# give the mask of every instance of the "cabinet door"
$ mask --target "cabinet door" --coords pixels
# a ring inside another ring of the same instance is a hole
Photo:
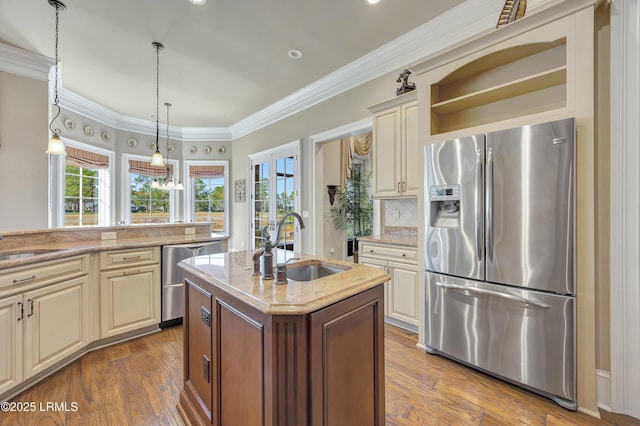
[[[22,381],[22,326],[23,320],[22,299],[22,295],[16,295],[16,296],[0,299],[0,395]]]
[[[110,272],[104,272],[100,274],[101,336],[103,338],[119,334],[160,323],[160,293],[161,289],[159,273],[159,266],[144,267],[123,269]]]
[[[401,110],[402,124],[401,134],[402,142],[402,165],[401,169],[402,173],[402,180],[401,187],[403,196],[417,196],[419,182],[421,175],[420,171],[422,162],[422,158],[418,141],[418,125],[417,102],[412,102],[402,106]]]
[[[24,375],[26,379],[48,368],[87,345],[89,341],[89,327],[87,314],[89,301],[88,292],[88,276],[78,278],[25,293],[23,297],[24,305],[24,324],[25,330],[24,339]]]
[[[382,269],[386,272],[388,272],[388,267],[386,261],[366,257],[362,257],[362,253],[361,255],[359,263],[363,265],[376,267]],[[389,297],[389,288],[390,282],[388,281],[384,283],[384,314],[385,316],[389,315],[388,303]]]
[[[384,369],[384,327],[382,310],[383,300],[383,290],[379,285],[371,289],[312,313],[310,317],[310,335],[309,339],[310,357],[310,425],[364,425],[379,426],[385,424]]]
[[[185,341],[185,354],[186,360],[184,370],[185,389],[201,417],[212,421],[212,411],[213,407],[212,392],[213,369],[215,365],[213,360],[212,329],[214,318],[212,314],[212,294],[191,281],[186,280],[186,306],[184,319]]]
[[[401,141],[400,134],[400,108],[397,107],[380,113],[374,117],[373,142],[374,196],[383,197],[396,196],[400,195],[400,166],[401,168],[400,145]]]
[[[389,262],[389,272],[392,278],[389,284],[389,288],[387,292],[388,298],[387,304],[388,308],[387,316],[417,327],[418,325],[418,276],[417,267],[395,262]]]

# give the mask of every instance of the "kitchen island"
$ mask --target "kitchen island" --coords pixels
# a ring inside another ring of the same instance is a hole
[[[309,265],[328,266],[339,272],[321,278],[290,282],[281,285],[253,274],[252,251],[241,251],[189,258],[179,264],[185,269],[184,378],[178,409],[186,424],[243,425],[336,425],[355,424],[382,425],[385,420],[384,393],[384,282],[390,277],[378,268],[297,254],[301,259],[288,265],[289,271]],[[282,262],[295,256],[289,252],[274,250],[274,262]]]

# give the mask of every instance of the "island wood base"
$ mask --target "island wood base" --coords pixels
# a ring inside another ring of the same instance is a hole
[[[187,274],[184,326],[184,384],[178,405],[178,410],[186,424],[201,425],[383,425],[385,421],[384,390],[384,305],[382,284],[311,313],[296,315],[268,315],[227,293],[214,285],[191,274]]]

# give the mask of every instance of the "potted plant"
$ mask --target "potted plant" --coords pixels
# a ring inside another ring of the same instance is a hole
[[[358,238],[364,236],[368,236],[372,234],[373,212],[373,200],[369,193],[371,176],[371,172],[367,173],[363,172],[361,165],[354,164],[351,178],[346,182],[345,189],[337,189],[335,199],[335,203],[331,210],[331,217],[335,228],[342,231],[347,230],[347,238],[353,238],[353,250],[354,262],[358,264]]]

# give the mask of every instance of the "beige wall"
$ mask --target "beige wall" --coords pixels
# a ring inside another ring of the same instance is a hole
[[[311,164],[315,148],[310,149],[309,140],[310,136],[370,117],[367,107],[384,100],[395,97],[397,73],[392,73],[367,83],[271,125],[233,141],[233,151],[232,170],[233,180],[247,178],[248,183],[248,155],[302,139],[301,166],[302,175],[301,188],[301,210],[311,212]],[[249,200],[244,203],[233,203],[233,211],[230,248],[238,249],[250,247],[249,234]],[[312,227],[302,231],[302,252],[311,253],[310,238]],[[306,222],[311,226],[324,219],[310,216]]]
[[[0,71],[0,232],[30,229],[43,229],[48,227],[48,156],[46,152],[48,140],[48,82],[35,80]]]

